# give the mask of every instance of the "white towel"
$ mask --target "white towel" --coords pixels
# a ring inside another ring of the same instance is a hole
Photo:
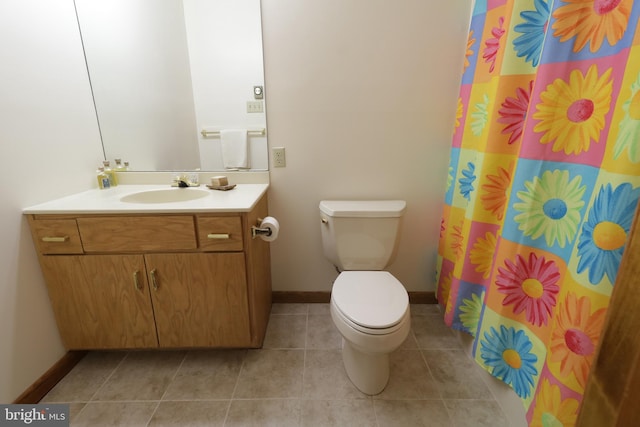
[[[221,130],[220,133],[222,154],[223,166],[228,169],[249,168],[249,163],[247,137],[247,129],[229,129],[227,130]]]

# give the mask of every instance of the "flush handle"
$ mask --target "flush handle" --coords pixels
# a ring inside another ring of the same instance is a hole
[[[323,217],[321,217],[321,223],[324,224],[328,224],[328,222],[327,218]]]

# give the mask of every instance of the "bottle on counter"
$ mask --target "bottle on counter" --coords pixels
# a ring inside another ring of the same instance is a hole
[[[127,171],[131,171],[130,166],[128,161],[124,161],[124,170]]]
[[[106,189],[110,188],[110,181],[109,176],[105,173],[104,166],[103,168],[102,166],[98,168],[97,173],[97,179],[99,186],[100,189]]]
[[[121,171],[125,171],[126,170],[124,165],[122,163],[122,159],[118,158],[115,159],[115,164],[114,169],[116,173]]]
[[[110,163],[108,160],[104,160],[106,161],[103,161],[104,168],[104,172],[108,175],[111,187],[114,187],[118,185],[116,172],[110,167]]]

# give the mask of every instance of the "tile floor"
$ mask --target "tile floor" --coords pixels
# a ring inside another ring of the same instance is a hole
[[[412,331],[403,346],[391,355],[391,379],[385,390],[375,397],[365,396],[351,384],[344,371],[341,358],[341,337],[334,328],[327,304],[274,304],[263,348],[256,350],[225,350],[90,352],[41,402],[70,403],[72,426],[341,426],[439,426],[508,427],[508,421],[483,379],[484,372],[464,352],[454,334],[444,324],[436,305],[412,305]]]

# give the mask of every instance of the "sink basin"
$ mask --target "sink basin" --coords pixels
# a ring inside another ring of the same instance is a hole
[[[169,189],[151,190],[134,193],[124,196],[120,199],[122,202],[131,203],[143,203],[147,204],[158,203],[167,203],[191,201],[205,197],[211,194],[211,192],[207,190],[188,188],[171,188]]]

